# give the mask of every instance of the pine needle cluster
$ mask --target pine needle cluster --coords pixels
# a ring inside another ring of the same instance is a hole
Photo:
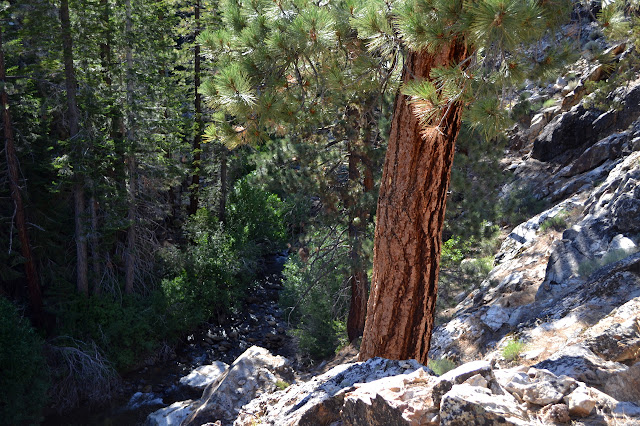
[[[285,132],[303,137],[316,133],[316,129],[334,126],[350,104],[356,104],[373,91],[378,92],[389,78],[395,47],[383,54],[372,55],[357,37],[350,23],[359,4],[352,0],[318,3],[305,0],[279,0],[275,1],[253,0],[224,0],[221,4],[222,28],[212,29],[201,34],[198,41],[215,64],[217,71],[209,80],[203,83],[201,90],[215,113],[213,122],[205,132],[207,138],[221,140],[231,147],[244,143],[257,143],[279,137]],[[379,24],[387,23],[387,19],[380,19]]]
[[[410,98],[423,125],[437,128],[443,112],[452,102],[461,102],[469,106],[465,119],[487,139],[493,138],[510,123],[505,110],[505,91],[528,77],[546,76],[568,57],[569,46],[558,46],[532,54],[531,44],[548,35],[570,12],[570,2],[562,0],[550,1],[485,0],[481,1],[461,0],[404,0],[387,7],[367,5],[351,20],[353,25],[372,51],[389,51],[391,44],[402,50],[425,51],[433,55],[443,52],[454,43],[465,43],[471,55],[460,63],[447,68],[434,69],[426,80],[413,80],[403,85],[402,92]]]

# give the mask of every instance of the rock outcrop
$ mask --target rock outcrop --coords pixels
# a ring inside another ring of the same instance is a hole
[[[180,426],[185,419],[192,413],[194,400],[187,400],[185,401],[179,401],[174,403],[167,407],[158,410],[150,414],[146,419],[145,426]]]
[[[293,384],[285,390],[270,394],[266,394],[245,406],[233,425],[252,425],[257,418],[265,424],[282,426],[289,425],[306,425],[329,424],[340,419],[340,410],[344,403],[345,396],[351,391],[355,390],[355,383],[373,383],[385,377],[399,377],[426,368],[414,360],[406,361],[395,361],[379,358],[375,358],[365,362],[344,364],[333,368],[327,372],[306,382],[298,384]]]
[[[201,398],[196,401],[180,401],[157,411],[148,416],[147,423],[154,425],[159,424],[201,425],[206,423],[219,421],[223,424],[231,424],[237,416],[241,407],[248,403],[255,397],[265,392],[272,392],[277,389],[278,384],[293,380],[294,376],[289,361],[281,356],[274,356],[266,349],[255,346],[248,349],[220,374],[219,370],[223,365],[214,365],[199,369],[198,373],[189,378],[201,383],[203,377],[199,377],[203,371],[215,370],[217,377],[207,385]]]
[[[356,426],[419,425],[526,425],[544,423],[565,423],[575,420],[587,420],[596,425],[615,419],[619,415],[630,421],[640,421],[637,403],[622,402],[583,382],[566,375],[557,375],[543,368],[525,367],[502,369],[486,361],[476,361],[465,364],[441,376],[436,376],[427,368],[412,361],[393,361],[380,358],[375,358],[367,361],[339,366],[305,383],[294,384],[286,389],[271,393],[265,393],[242,408],[233,426],[278,425],[288,426],[326,424]]]
[[[179,380],[179,383],[184,386],[188,386],[192,388],[203,390],[210,384],[214,382],[217,378],[225,372],[229,366],[225,362],[217,361],[211,364],[201,366],[195,369],[190,373]]]
[[[254,346],[246,351],[229,366],[226,371],[206,388],[201,399],[196,404],[192,414],[184,421],[183,425],[198,425],[219,420],[228,424],[236,418],[241,407],[248,403],[259,393],[272,391],[277,389],[277,383],[293,379],[293,373],[288,360],[280,356],[274,356],[266,349]]]

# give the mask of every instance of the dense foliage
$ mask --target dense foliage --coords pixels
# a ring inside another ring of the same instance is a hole
[[[0,390],[0,415],[4,424],[11,425],[36,424],[41,420],[42,410],[47,400],[46,397],[49,386],[49,381],[43,350],[43,340],[30,325],[27,320],[20,315],[14,305],[3,297],[0,297]]]

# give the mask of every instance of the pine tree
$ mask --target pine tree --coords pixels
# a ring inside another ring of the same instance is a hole
[[[407,49],[402,77],[403,89],[396,97],[393,120],[378,202],[374,255],[374,269],[365,330],[359,358],[364,359],[376,356],[398,359],[414,358],[426,364],[433,329],[441,244],[441,231],[444,223],[446,199],[455,147],[465,107],[470,104],[469,117],[490,137],[504,126],[505,120],[502,103],[503,88],[524,74],[524,65],[517,56],[522,44],[540,37],[549,26],[558,22],[559,13],[565,6],[563,2],[499,0],[470,1],[448,0],[416,1],[410,0],[395,5],[395,28]],[[392,36],[391,31],[360,33],[374,42]]]
[[[368,53],[348,23],[354,9],[353,2],[338,2],[321,5],[306,1],[225,1],[221,7],[224,27],[203,33],[200,39],[210,55],[217,59],[218,70],[214,78],[204,83],[203,89],[212,108],[218,110],[217,119],[207,132],[210,139],[223,139],[230,147],[280,138],[286,134],[290,140],[314,143],[319,147],[341,144],[345,154],[338,168],[345,167],[347,182],[336,182],[333,193],[325,193],[325,204],[329,210],[345,210],[350,244],[351,271],[348,281],[352,290],[348,324],[349,339],[353,340],[361,334],[364,327],[365,305],[367,290],[366,255],[363,251],[362,242],[368,222],[371,218],[370,209],[364,207],[360,194],[373,191],[373,165],[368,155],[377,138],[378,114],[385,81],[389,79],[389,66],[396,53],[395,48],[376,58]]]

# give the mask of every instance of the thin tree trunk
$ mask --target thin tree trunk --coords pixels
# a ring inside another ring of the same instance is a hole
[[[193,172],[190,193],[190,198],[189,215],[195,214],[198,208],[199,200],[200,178],[201,156],[202,109],[201,104],[201,95],[199,92],[201,67],[200,46],[196,40],[194,48],[194,86],[195,94],[194,98],[195,118],[195,132],[193,144]],[[200,33],[200,0],[195,0],[195,35],[196,39]]]
[[[99,46],[100,50],[101,65],[105,83],[110,89],[112,82],[110,70],[111,58],[111,43],[110,18],[110,9],[108,0],[100,0],[100,4],[102,8],[102,20],[105,27],[103,34],[103,39]]]
[[[91,184],[91,196],[89,200],[91,223],[90,244],[92,261],[93,279],[93,294],[98,296],[101,292],[101,285],[102,273],[100,263],[101,256],[98,235],[99,229],[98,201],[96,197],[95,185]],[[111,53],[111,33],[109,29],[110,10],[108,0],[100,0],[100,5],[102,9],[102,19],[104,27],[102,41],[99,45],[101,65],[103,78],[108,91],[110,91],[112,82],[110,73]],[[113,118],[110,133],[110,137],[115,140],[115,128]],[[112,115],[110,107],[108,116]]]
[[[219,209],[218,220],[224,224],[226,220],[226,212],[227,190],[227,161],[228,151],[226,146],[222,145],[220,152],[220,190]]]
[[[362,335],[364,329],[367,304],[367,274],[364,268],[362,256],[362,240],[366,223],[364,223],[355,205],[355,200],[348,200],[350,214],[348,230],[350,248],[349,252],[351,268],[350,284],[351,290],[350,307],[347,322],[347,333],[350,343]],[[352,184],[357,182],[359,175],[357,168],[357,158],[355,153],[350,150],[349,159],[349,178]]]
[[[454,153],[455,141],[460,130],[462,104],[454,102],[444,112],[439,129],[423,129],[405,95],[397,94],[394,113],[379,195],[374,250],[374,264],[371,293],[369,298],[367,316],[360,354],[362,360],[377,356],[395,359],[414,359],[426,364],[434,321],[442,227],[444,222],[446,199]],[[435,56],[423,52],[409,52],[403,72],[403,82],[413,78],[429,78],[430,70],[435,67],[459,63],[466,55],[466,47],[455,42]]]
[[[129,184],[129,201],[128,216],[129,226],[127,234],[127,241],[125,270],[126,274],[125,279],[125,293],[129,294],[133,293],[135,277],[135,253],[136,231],[136,222],[137,218],[136,213],[136,196],[135,192],[136,184],[136,164],[134,155],[130,155],[128,158]]]
[[[100,250],[98,234],[99,230],[98,204],[93,191],[89,201],[91,221],[90,243],[92,264],[93,280],[93,294],[100,294],[101,290],[101,274],[100,259],[101,257],[99,251]]]
[[[79,116],[76,97],[77,91],[75,73],[73,62],[73,52],[68,0],[61,0],[60,13],[65,74],[65,82],[67,94],[68,117],[70,134],[68,139],[73,140],[79,132]],[[87,246],[83,216],[85,211],[84,182],[79,172],[74,177],[75,183],[73,187],[75,231],[77,266],[77,291],[88,296],[88,273]],[[82,162],[82,144],[78,141],[74,141],[73,145],[76,156],[76,163]],[[82,169],[78,163],[77,170]]]
[[[136,210],[136,175],[137,171],[135,153],[133,106],[134,91],[133,78],[133,55],[131,46],[128,44],[126,50],[127,90],[127,104],[128,115],[126,137],[128,145],[127,162],[129,178],[128,199],[128,220],[129,224],[127,234],[125,264],[125,293],[129,294],[133,293],[135,276],[135,260],[136,222],[137,221]],[[132,35],[131,0],[125,0],[126,13],[125,32],[130,39]]]
[[[42,296],[37,272],[29,238],[25,212],[19,182],[19,164],[14,143],[12,123],[9,108],[8,94],[5,89],[6,73],[3,49],[2,28],[0,28],[0,82],[2,86],[0,95],[1,99],[5,142],[5,151],[11,196],[15,207],[15,218],[20,244],[21,254],[24,259],[25,274],[32,314],[35,325],[42,325],[43,319]]]

